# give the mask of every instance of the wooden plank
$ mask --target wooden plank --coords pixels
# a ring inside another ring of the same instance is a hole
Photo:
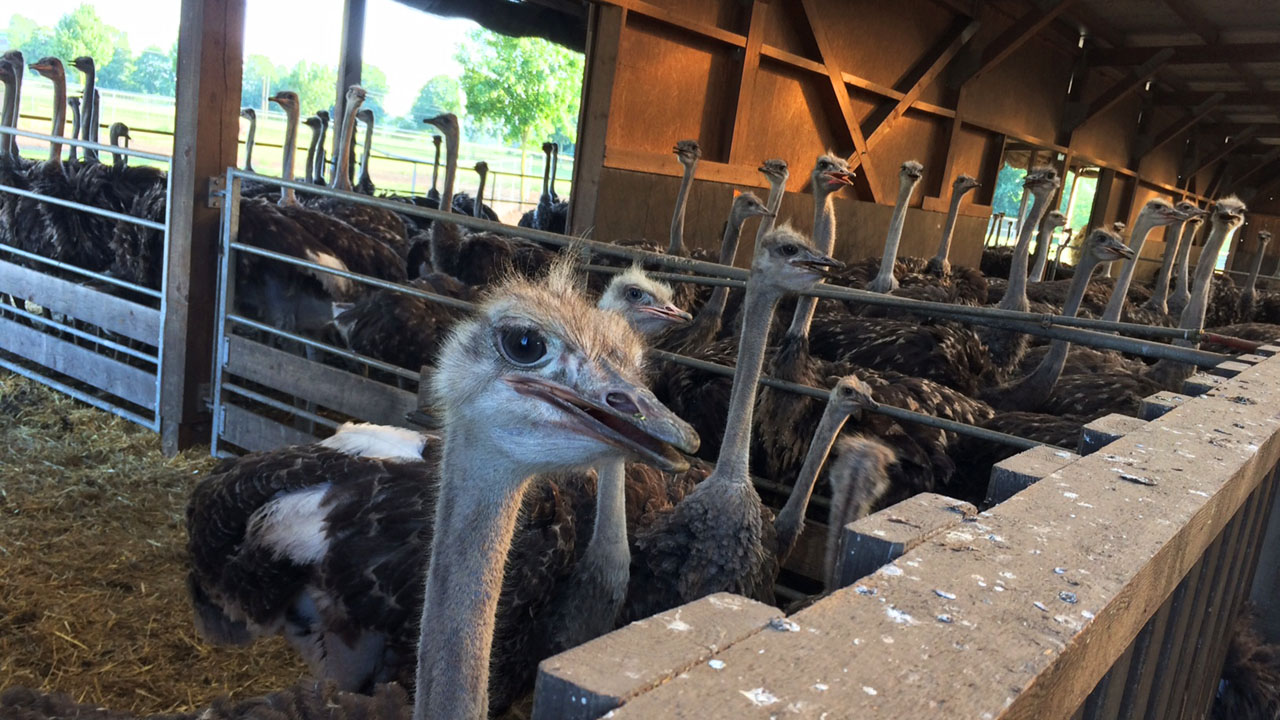
[[[1081,457],[1078,454],[1045,446],[1039,446],[1021,452],[997,463],[992,468],[984,506],[989,507],[999,504],[1047,476],[1058,471]]]
[[[88,384],[143,408],[154,410],[156,403],[156,375],[142,369],[125,364],[75,344],[36,330],[4,317],[0,317],[0,349],[28,359],[54,371]]]
[[[1249,142],[1259,129],[1259,125],[1250,125],[1231,138],[1229,142],[1224,143],[1218,148],[1196,161],[1188,174],[1194,176],[1207,167],[1239,149]]]
[[[925,90],[929,87],[976,33],[980,26],[980,21],[958,18],[945,32],[938,44],[923,55],[908,75],[907,88],[903,91],[903,95],[885,117],[866,137],[867,148],[872,148],[885,137],[893,126],[906,112]]]
[[[1082,456],[1091,454],[1132,432],[1140,429],[1145,426],[1146,422],[1132,417],[1113,413],[1087,423],[1082,428],[1077,452]]]
[[[1068,130],[1074,130],[1113,107],[1126,97],[1146,84],[1156,72],[1173,55],[1173,49],[1165,48],[1155,54],[1140,66],[1136,67],[1093,100],[1082,115],[1068,124]]]
[[[1196,590],[1207,570],[1208,563],[1202,555],[1179,584],[1170,599],[1170,614],[1165,633],[1161,639],[1153,670],[1153,692],[1148,696],[1140,696],[1139,701],[1145,704],[1144,720],[1159,720],[1165,716],[1160,714],[1169,703],[1172,692],[1171,676],[1176,666],[1193,604]]]
[[[937,534],[955,526],[977,514],[974,505],[934,493],[922,493],[887,508],[847,524],[842,529],[829,590],[845,587],[876,571]]]
[[[737,99],[733,121],[729,158],[731,164],[742,165],[752,161],[745,156],[743,149],[749,131],[748,120],[754,107],[756,98],[755,91],[767,16],[770,5],[760,0],[752,0],[749,25],[739,80]]]
[[[1257,158],[1254,164],[1235,178],[1233,182],[1237,187],[1246,180],[1272,164],[1275,160],[1280,159],[1280,146],[1277,146],[1263,155]]]
[[[171,172],[170,235],[163,327],[163,364],[161,368],[161,430],[163,451],[169,455],[209,437],[208,414],[205,401],[212,368],[217,254],[220,214],[206,203],[210,177],[220,177],[237,162],[243,52],[245,0],[182,0],[177,54],[175,130]]]
[[[976,68],[960,81],[969,82],[987,72],[1003,61],[1073,4],[1074,0],[1057,0],[1033,7],[1015,21],[1004,31],[983,48],[981,58]]]
[[[606,150],[603,165],[608,168],[676,177],[681,175],[681,166],[671,160],[671,155],[640,150],[610,146]],[[736,165],[711,161],[704,159],[699,161],[697,168],[698,180],[758,188],[766,188],[767,184],[762,175],[755,170],[755,165]]]
[[[1269,642],[1276,642],[1280,637],[1280,515],[1274,507],[1280,500],[1280,492],[1273,492],[1273,499],[1254,577],[1250,584],[1251,588],[1249,599],[1259,610],[1258,628],[1261,635]],[[1273,478],[1272,483],[1277,484]]]
[[[717,593],[635,623],[543,661],[539,666],[532,717],[536,720],[571,720],[596,718],[616,708],[642,692],[666,682],[706,660],[713,654],[762,631],[784,615],[778,609],[746,598],[726,593]]]
[[[1085,702],[1084,720],[1110,720],[1116,717],[1134,653],[1134,645],[1131,644],[1125,652],[1107,672]]]
[[[606,155],[606,140],[621,36],[625,20],[625,11],[618,7],[593,3],[589,7],[587,52],[578,126],[579,136],[573,168],[573,191],[570,203],[568,227],[573,234],[586,236],[595,224],[600,182]]]
[[[698,35],[736,47],[745,47],[747,40],[743,35],[724,30],[718,27],[689,19],[669,10],[641,0],[593,0],[597,4],[617,7]]]
[[[268,451],[285,446],[311,444],[320,439],[293,427],[282,424],[241,407],[231,404],[224,404],[223,411],[225,425],[220,437],[230,443],[250,452]]]
[[[1217,43],[1202,45],[1182,45],[1175,47],[1176,52],[1169,64],[1220,64],[1237,63],[1280,62],[1280,46],[1275,43],[1250,43],[1222,44]],[[1152,55],[1157,48],[1147,47],[1117,47],[1098,51],[1095,63],[1099,66],[1133,65],[1141,62]]]
[[[1182,394],[1162,391],[1143,399],[1140,405],[1138,416],[1141,420],[1148,421],[1153,420],[1175,409],[1188,401],[1190,397]]]
[[[1152,693],[1152,682],[1156,668],[1160,644],[1165,635],[1175,596],[1170,596],[1135,639],[1129,673],[1119,711],[1116,716],[1126,718],[1137,718],[1141,716]]]
[[[0,292],[28,300],[57,313],[67,315],[117,334],[154,346],[158,346],[160,330],[160,310],[135,303],[81,284],[71,282],[5,261],[0,259]]]
[[[1138,156],[1143,157],[1160,148],[1192,127],[1214,110],[1221,103],[1225,96],[1221,93],[1215,93],[1202,101],[1184,116],[1170,125],[1164,130],[1148,145],[1139,149]]]
[[[239,336],[230,336],[228,340],[228,347],[226,372],[244,377],[266,386],[372,423],[405,427],[407,414],[418,407],[417,395],[358,375],[312,361]]]

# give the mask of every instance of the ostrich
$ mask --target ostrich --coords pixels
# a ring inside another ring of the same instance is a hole
[[[687,251],[683,241],[685,214],[689,192],[692,185],[697,164],[702,152],[697,140],[682,140],[677,142],[673,150],[678,160],[684,168],[677,196],[670,229],[669,243],[666,251],[668,255],[687,256]]]
[[[781,203],[786,192],[786,183],[789,178],[789,170],[787,162],[782,159],[770,159],[762,162],[757,171],[765,175],[770,188],[766,203],[769,215],[763,216],[757,228],[756,241],[758,242],[773,228]],[[723,264],[732,264],[732,257],[728,262]]]
[[[442,139],[441,135],[432,135],[432,141],[434,148],[434,157],[433,166],[432,187],[427,193],[427,200],[433,200],[437,203],[436,207],[439,208],[440,193],[437,189],[437,183],[439,171]]]
[[[771,231],[757,247],[743,305],[741,337],[724,434],[714,471],[674,507],[657,515],[649,525],[637,531],[632,552],[631,589],[624,615],[635,620],[718,591],[729,591],[768,601],[773,598],[773,583],[782,557],[789,548],[782,547],[770,513],[763,505],[749,475],[749,451],[757,386],[764,363],[768,327],[781,296],[812,286],[826,269],[841,266],[785,224]]]
[[[308,184],[314,184],[314,179],[315,157],[319,148],[322,123],[320,119],[314,115],[306,118],[302,121],[311,131],[305,163],[305,172],[304,181]]]
[[[1262,230],[1257,233],[1256,253],[1252,263],[1248,280],[1240,296],[1240,316],[1242,322],[1251,322],[1254,317],[1257,305],[1256,284],[1263,260],[1265,256],[1266,248],[1272,236],[1271,232],[1267,230]]]
[[[108,274],[135,284],[154,289],[159,288],[165,261],[162,232],[128,223],[116,223],[111,236],[110,243],[112,262]],[[157,168],[128,164],[128,156],[121,153],[114,153],[107,186],[115,189],[121,211],[133,216],[163,223],[166,216],[167,202],[166,174]],[[122,140],[127,148],[130,139],[129,128],[123,123],[114,121],[108,130],[111,145],[119,145]]]
[[[1166,238],[1172,238],[1172,241],[1166,240],[1161,266],[1153,283],[1153,294],[1142,307],[1147,310],[1166,316],[1169,312],[1168,299],[1175,258],[1181,258],[1185,270],[1186,255],[1182,252],[1184,246],[1189,250],[1191,237],[1200,220],[1208,211],[1202,210],[1193,203],[1183,200],[1175,204],[1175,209],[1186,218],[1170,226],[1166,233]]]
[[[326,185],[325,175],[326,159],[326,142],[327,134],[331,120],[331,114],[326,110],[320,110],[314,114],[320,119],[321,125],[320,137],[318,144],[318,151],[315,159],[314,176],[314,182],[319,185]]]
[[[840,537],[846,524],[867,515],[890,487],[889,468],[897,459],[892,448],[873,438],[859,435],[841,437],[836,444],[836,458],[831,464],[827,477],[832,489],[832,496],[824,563],[826,592],[835,590],[836,581],[835,570]]]
[[[72,117],[72,138],[78,138],[81,130],[81,115],[80,98],[69,97],[67,103],[70,109]],[[78,148],[72,144],[69,148],[68,161],[68,165],[75,166],[77,163],[77,154]]]
[[[1047,212],[1041,222],[1036,239],[1035,259],[1030,273],[1030,279],[1036,282],[1043,281],[1047,262],[1048,251],[1051,244],[1054,231],[1067,223],[1066,215],[1055,209]]]
[[[245,107],[240,110],[240,117],[248,120],[248,128],[245,143],[245,156],[244,169],[249,172],[255,172],[252,163],[252,157],[255,144],[257,118],[256,109],[249,107]],[[307,167],[307,182],[311,182],[311,173],[312,167]],[[318,131],[318,122],[316,127]]]
[[[1128,291],[1147,235],[1154,227],[1171,225],[1187,219],[1165,199],[1153,198],[1146,203],[1136,219],[1129,245],[1135,255],[1126,261],[1117,280],[1110,300],[1102,316],[1103,320],[1114,322],[1119,320],[1128,296]]]
[[[355,191],[368,195],[373,195],[375,190],[369,172],[368,167],[371,155],[375,118],[372,110],[368,108],[362,108],[355,114],[357,119],[365,124],[365,134],[360,165],[359,179],[355,187]]]
[[[902,163],[899,174],[900,186],[896,202],[889,226],[888,234],[878,273],[867,285],[865,289],[880,293],[889,293],[898,288],[899,284],[893,273],[907,207],[911,195],[922,176],[923,166],[914,160]]]
[[[393,212],[336,198],[318,198],[309,206],[348,224],[380,242],[400,256],[401,271],[409,250],[406,226],[402,218]],[[351,192],[350,167],[355,128],[355,117],[366,96],[365,90],[358,85],[353,85],[347,89],[345,114],[340,129],[339,149],[336,158],[336,165],[330,187],[336,190]]]
[[[489,206],[483,203],[483,198],[487,182],[489,167],[486,161],[479,161],[473,166],[478,178],[478,184],[476,193],[474,197],[469,197],[465,194],[454,196],[453,212],[497,222],[499,219],[495,211]]]
[[[88,141],[97,142],[98,136],[97,125],[99,121],[97,99],[95,62],[91,56],[79,56],[72,61],[73,67],[84,75],[84,82],[82,99],[84,119],[80,135],[74,137]],[[97,151],[86,148],[84,153],[86,162],[99,160]]]
[[[559,144],[555,142],[551,142],[551,149],[552,153],[549,186],[549,193],[553,203],[560,203],[561,199],[556,192],[555,188],[555,184],[557,177],[558,168]]]
[[[1037,411],[1050,394],[1066,363],[1070,342],[1055,339],[1038,365],[1033,371],[1011,382],[984,390],[980,398],[997,409],[1008,410]],[[1061,314],[1073,318],[1078,312],[1094,270],[1100,265],[1122,259],[1131,258],[1136,254],[1135,250],[1125,245],[1118,236],[1103,229],[1095,229],[1086,239]]]
[[[544,154],[544,167],[542,189],[538,203],[535,209],[524,212],[517,226],[541,229],[548,229],[553,201],[550,191],[550,182],[552,147],[552,143],[544,142],[541,147]]]
[[[966,174],[960,174],[955,179],[947,218],[945,222],[937,254],[926,263],[925,272],[941,277],[950,274],[951,266],[948,257],[961,202],[964,195],[981,186],[975,178]]]

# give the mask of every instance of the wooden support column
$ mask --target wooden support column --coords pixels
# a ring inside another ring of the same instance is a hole
[[[1102,228],[1110,230],[1110,225],[1105,218],[1115,177],[1115,170],[1108,168],[1101,168],[1096,182],[1094,199],[1091,206],[1089,226],[1096,228]]]
[[[336,171],[336,157],[343,133],[341,125],[345,110],[345,96],[348,86],[360,84],[362,75],[364,29],[366,10],[366,0],[344,0],[342,32],[337,76],[336,97],[334,105],[334,126],[332,134],[332,156],[335,160],[331,174]],[[353,177],[355,169],[355,161],[348,165],[349,175]],[[355,152],[355,142],[350,150],[353,156]]]
[[[747,120],[754,104],[756,79],[758,74],[769,4],[761,0],[753,0],[750,10],[750,18],[743,58],[735,112],[733,120],[730,145],[730,164],[747,164],[754,161],[745,157],[743,147],[749,130]]]
[[[209,177],[221,177],[237,161],[245,8],[245,0],[181,0],[176,81],[176,108],[170,203],[170,245],[166,276],[160,398],[162,446],[168,456],[207,438],[209,417],[205,404],[211,373],[220,211],[208,205]]]
[[[585,235],[595,226],[596,208],[604,161],[608,122],[619,51],[619,46],[627,11],[617,6],[591,3],[589,9],[587,47],[580,109],[578,142],[575,157],[568,226],[573,234]]]

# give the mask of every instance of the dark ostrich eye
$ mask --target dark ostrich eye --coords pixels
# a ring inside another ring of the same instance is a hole
[[[846,396],[849,396],[853,394],[853,388],[845,386],[841,389],[841,393]]]
[[[784,256],[788,257],[795,256],[799,251],[799,247],[793,244],[784,244],[779,247],[779,253]]]
[[[643,297],[643,293],[638,287],[629,287],[626,291],[626,298],[631,301],[636,302],[640,301]]]
[[[521,365],[532,365],[544,357],[547,352],[546,341],[538,331],[531,328],[511,328],[504,331],[500,339],[501,348],[506,357],[514,363]]]

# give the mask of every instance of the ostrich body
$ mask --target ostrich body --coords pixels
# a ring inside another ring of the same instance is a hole
[[[1038,230],[1035,248],[1035,258],[1030,274],[1030,280],[1038,282],[1043,280],[1047,262],[1049,248],[1052,243],[1053,232],[1067,223],[1066,215],[1055,209],[1047,212],[1042,220]]]
[[[1242,322],[1252,322],[1257,306],[1257,296],[1256,285],[1267,246],[1271,238],[1271,232],[1262,229],[1257,235],[1257,251],[1252,263],[1249,276],[1245,288],[1241,291],[1240,302],[1240,314]]]
[[[885,248],[881,259],[879,272],[865,288],[872,292],[889,293],[898,288],[899,284],[893,272],[905,220],[906,209],[911,195],[922,176],[923,166],[916,161],[907,161],[901,165],[899,176],[900,185],[893,213],[891,217]]]
[[[1185,245],[1189,253],[1190,242],[1200,218],[1208,212],[1185,200],[1177,203],[1174,208],[1186,218],[1170,226],[1166,233],[1166,238],[1172,237],[1172,241],[1167,240],[1161,266],[1153,283],[1153,294],[1142,307],[1148,310],[1165,316],[1169,313],[1169,291],[1176,258],[1181,258],[1185,268],[1186,255],[1182,254]],[[1195,223],[1191,223],[1192,219],[1197,219]]]
[[[864,436],[842,436],[836,443],[836,456],[828,473],[828,480],[832,488],[832,497],[824,562],[826,591],[836,590],[835,570],[839,541],[845,525],[869,514],[874,505],[886,492],[890,485],[889,468],[897,459],[892,449],[876,439]]]
[[[240,110],[240,117],[249,121],[245,144],[245,156],[244,169],[249,172],[255,172],[252,163],[252,156],[255,145],[257,120],[256,109],[249,107],[245,107]],[[308,183],[311,181],[312,173],[311,175],[312,168],[309,163],[307,170]]]
[[[97,107],[95,62],[91,56],[79,56],[72,61],[73,67],[84,74],[84,82],[82,100],[83,105],[84,121],[79,134],[72,136],[82,140],[97,142],[98,136],[96,125],[99,121]],[[84,153],[86,162],[99,160],[97,151],[86,148]]]
[[[696,140],[680,140],[672,150],[684,169],[675,204],[670,231],[667,255],[686,256],[687,251],[683,241],[685,217],[688,195],[692,185],[697,164],[701,156],[701,148]]]
[[[553,197],[551,183],[551,175],[553,171],[553,152],[556,147],[554,143],[547,142],[542,145],[544,156],[544,167],[542,189],[537,206],[532,210],[524,212],[517,225],[563,234],[567,231],[567,204]]]
[[[1187,219],[1166,201],[1156,198],[1147,202],[1138,216],[1130,238],[1129,246],[1134,252],[1134,256],[1126,261],[1117,280],[1110,300],[1102,316],[1103,320],[1114,322],[1119,320],[1128,296],[1128,290],[1131,282],[1147,236],[1151,230],[1158,226],[1170,225]]]
[[[949,206],[948,216],[945,222],[937,254],[927,262],[925,272],[939,276],[950,275],[951,267],[948,257],[961,202],[964,195],[981,185],[975,178],[966,174],[962,174],[957,176],[953,183],[953,190]]]

